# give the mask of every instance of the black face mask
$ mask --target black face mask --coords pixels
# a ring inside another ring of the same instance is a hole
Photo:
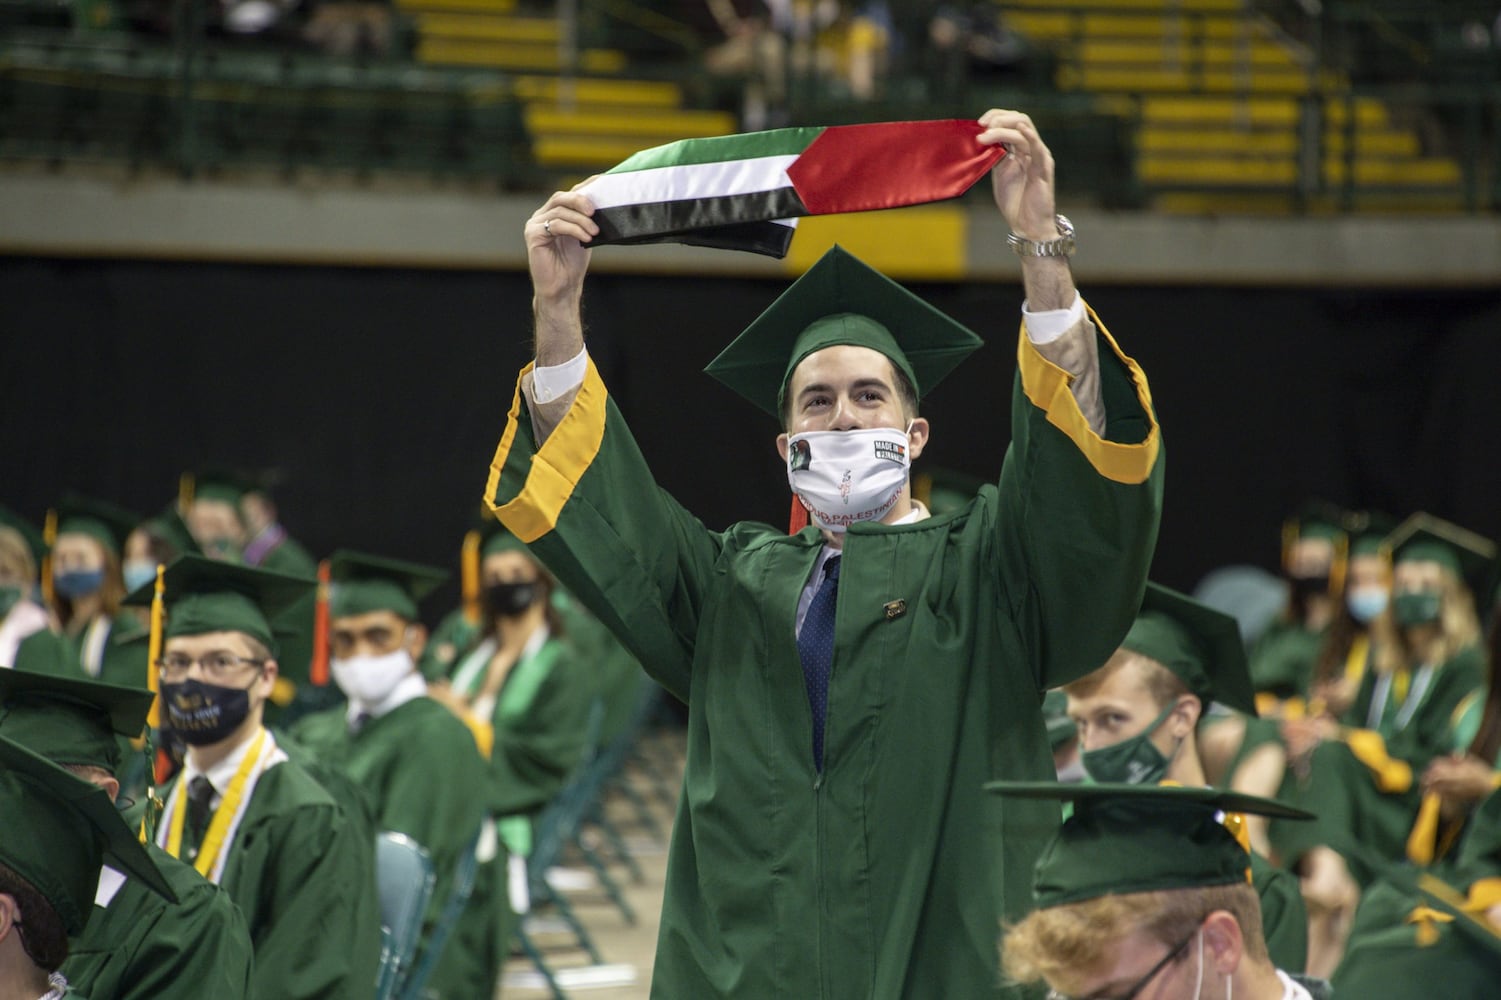
[[[1306,599],[1310,597],[1329,594],[1330,577],[1325,574],[1318,576],[1293,576],[1289,578],[1292,587],[1297,596]]]
[[[531,581],[503,582],[491,584],[486,588],[485,597],[487,606],[494,614],[504,617],[513,617],[521,615],[536,602],[539,589],[537,580]]]
[[[162,682],[161,696],[166,709],[166,725],[174,735],[190,746],[214,744],[227,738],[243,723],[250,711],[249,688],[233,688],[210,684],[192,678],[179,682]]]

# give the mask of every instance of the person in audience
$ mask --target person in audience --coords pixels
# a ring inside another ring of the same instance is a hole
[[[41,531],[10,510],[0,504],[0,670],[13,666],[21,642],[29,636],[47,629],[49,621],[46,611],[36,602],[39,566],[47,550]]]
[[[178,901],[165,901],[148,883],[107,865],[102,871],[86,929],[75,939],[62,969],[71,984],[87,996],[117,1000],[195,1000],[204,996],[234,1000],[250,996],[253,950],[243,916],[225,891],[152,843],[146,853]],[[122,769],[124,754],[142,756],[127,743],[143,734],[154,693],[145,690],[17,671],[0,671],[0,734],[103,790],[113,802],[119,800],[120,783],[114,776]]]
[[[314,588],[315,582],[188,554],[167,567],[165,578],[166,624],[159,663],[163,723],[188,746],[183,767],[163,793],[165,807],[156,834],[156,843],[226,889],[245,916],[255,953],[254,994],[262,997],[366,1000],[375,984],[380,948],[372,832],[282,749],[261,722],[278,670],[278,642],[269,621]],[[133,602],[150,601],[149,590],[130,595]]]
[[[90,921],[104,861],[127,877],[135,878],[169,902],[176,902],[173,893],[105,793],[14,742],[0,736],[0,828],[0,996],[54,1000],[79,996],[60,969],[67,959],[71,938],[82,934]]]
[[[474,732],[441,704],[427,696],[427,684],[416,665],[428,634],[419,617],[418,602],[445,579],[442,570],[382,557],[344,551],[332,555],[329,642],[332,674],[348,703],[303,717],[292,727],[291,736],[326,766],[341,768],[366,793],[378,829],[404,833],[428,850],[438,879],[424,924],[427,943],[453,892],[456,872],[464,858],[474,851],[486,813],[487,768]],[[474,975],[476,964],[456,947],[445,946],[425,995],[449,998],[489,996],[494,987],[493,974]]]
[[[1069,785],[998,781],[986,787],[1008,798],[1042,798],[1072,802],[1073,810],[1037,862],[1034,874],[1034,911],[1004,933],[1001,961],[1010,979],[1021,984],[1045,982],[1054,996],[1140,998],[1236,997],[1240,1000],[1318,1000],[1331,996],[1327,984],[1302,978],[1278,967],[1268,953],[1244,840],[1229,828],[1244,812],[1304,819],[1308,815],[1271,801],[1208,788],[1131,785]]]
[[[57,528],[50,555],[50,577],[52,628],[27,637],[16,651],[16,668],[93,679],[126,686],[146,687],[147,633],[138,617],[120,607],[125,590],[121,568],[121,549],[139,518],[113,504],[69,494],[54,509]]]
[[[1485,575],[1495,553],[1490,541],[1423,513],[1405,521],[1385,543],[1393,556],[1391,604],[1374,622],[1372,666],[1340,724],[1322,716],[1285,729],[1293,773],[1307,776],[1296,784],[1292,801],[1317,804],[1319,821],[1306,827],[1273,825],[1271,838],[1282,863],[1300,873],[1310,914],[1310,972],[1328,975],[1340,958],[1351,915],[1370,872],[1343,846],[1355,841],[1381,859],[1401,858],[1421,801],[1421,777],[1431,761],[1449,751],[1454,713],[1485,681],[1474,601],[1464,578]]]
[[[1083,765],[1090,779],[1097,783],[1164,784],[1200,787],[1208,785],[1199,752],[1196,729],[1214,703],[1255,717],[1254,697],[1236,619],[1168,588],[1149,582],[1140,613],[1119,648],[1100,669],[1064,686],[1068,713],[1078,728]],[[1301,973],[1307,961],[1307,918],[1296,879],[1254,850],[1250,852],[1251,881],[1259,897],[1265,940],[1277,967]]]
[[[526,858],[531,854],[535,819],[559,793],[580,764],[593,739],[591,721],[599,695],[598,683],[566,634],[562,616],[552,602],[555,582],[518,539],[507,530],[496,528],[485,543],[482,554],[483,615],[481,628],[467,648],[460,651],[448,678],[434,682],[429,691],[454,709],[489,723],[493,732],[487,807],[496,820],[500,849],[491,847],[477,877],[474,902],[461,922],[459,946],[465,955],[496,971],[502,964],[519,915],[528,908]]]

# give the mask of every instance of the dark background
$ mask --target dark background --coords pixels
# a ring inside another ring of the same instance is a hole
[[[210,463],[279,469],[282,521],[317,557],[346,546],[457,567],[459,543],[477,508],[520,365],[529,358],[530,290],[525,274],[188,263],[0,258],[0,419],[0,500],[37,521],[61,492],[72,487],[153,514],[174,496],[179,471]],[[1501,537],[1501,385],[1501,291],[1096,287],[1084,281],[1086,298],[1149,375],[1167,446],[1167,498],[1154,576],[1189,589],[1211,568],[1236,561],[1275,567],[1280,520],[1309,496],[1403,515],[1422,508]],[[585,298],[591,349],[661,483],[714,528],[745,517],[784,522],[789,500],[770,419],[699,371],[786,283],[705,278],[594,275]],[[1021,289],[1013,284],[915,286],[922,295],[984,336],[988,343],[924,403],[934,437],[921,463],[993,477],[1005,448]],[[434,616],[456,600],[452,583],[427,609]]]

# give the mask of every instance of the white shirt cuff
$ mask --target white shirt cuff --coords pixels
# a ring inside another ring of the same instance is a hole
[[[1085,313],[1082,297],[1077,293],[1071,306],[1065,309],[1048,310],[1039,312],[1031,312],[1024,301],[1022,310],[1028,337],[1033,344],[1047,344],[1056,340],[1075,325],[1083,320]]]
[[[588,356],[586,348],[581,350],[575,357],[559,365],[544,367],[538,366],[533,369],[532,390],[533,398],[540,403],[550,402],[581,386],[586,373]]]

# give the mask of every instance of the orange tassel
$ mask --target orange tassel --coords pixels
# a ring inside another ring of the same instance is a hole
[[[329,661],[329,610],[330,566],[329,561],[325,559],[319,563],[317,574],[319,583],[315,611],[312,660],[310,666],[310,680],[313,685],[319,687],[327,686],[330,674]]]
[[[464,537],[461,550],[461,592],[464,620],[474,627],[481,623],[480,560],[482,538],[480,530],[470,530]]]
[[[791,508],[789,516],[789,535],[796,534],[810,523],[808,512],[798,497],[794,495],[791,502]]]

